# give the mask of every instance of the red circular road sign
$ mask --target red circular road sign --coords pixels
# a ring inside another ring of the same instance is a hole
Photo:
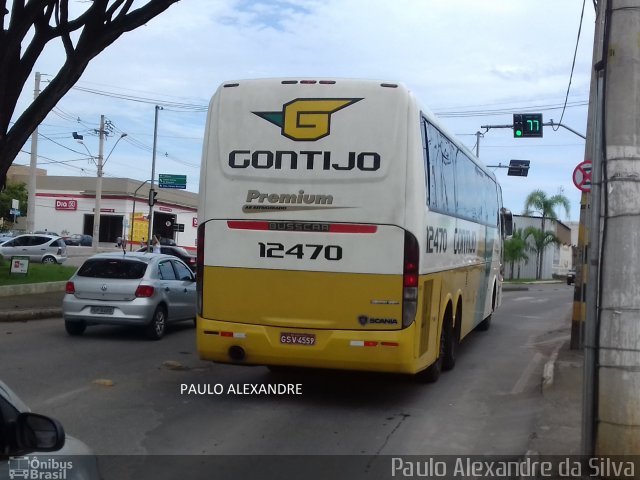
[[[573,173],[573,182],[576,187],[580,190],[584,192],[591,192],[592,164],[590,160],[585,160],[576,166]]]

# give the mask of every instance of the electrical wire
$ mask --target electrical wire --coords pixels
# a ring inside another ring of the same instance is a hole
[[[581,31],[583,22],[586,3],[586,0],[583,0],[581,15],[579,25],[576,42],[572,64],[567,90],[565,98],[564,106],[558,124],[562,123],[563,118],[566,108],[572,81],[573,74],[575,69],[575,65],[576,61],[578,48],[581,35]],[[561,127],[559,125],[556,127],[551,126],[553,130],[556,131]]]

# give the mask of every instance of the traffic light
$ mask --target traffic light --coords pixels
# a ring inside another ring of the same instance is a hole
[[[156,196],[157,198],[157,191],[153,190],[150,190],[149,193],[149,197],[148,202],[149,206],[154,206],[157,201]]]
[[[542,114],[538,113],[532,114],[513,114],[513,124],[514,138],[522,138],[543,137],[543,125]]]

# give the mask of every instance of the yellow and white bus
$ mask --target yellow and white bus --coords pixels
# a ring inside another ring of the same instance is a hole
[[[436,381],[441,371],[454,367],[457,343],[475,328],[486,329],[501,298],[501,263],[503,242],[510,224],[509,213],[502,209],[501,190],[493,175],[462,145],[401,84],[339,79],[321,80],[265,79],[222,83],[210,102],[201,167],[198,221],[198,290],[197,346],[201,359],[238,364],[313,367],[417,374],[426,381]]]

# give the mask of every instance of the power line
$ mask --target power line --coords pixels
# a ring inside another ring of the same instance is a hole
[[[561,124],[566,108],[570,90],[574,71],[581,32],[584,15],[586,0],[583,0],[582,10],[580,20],[579,26],[574,53],[572,65],[564,104],[560,119],[558,123]],[[555,128],[551,127],[554,131],[558,131],[559,127]]]

